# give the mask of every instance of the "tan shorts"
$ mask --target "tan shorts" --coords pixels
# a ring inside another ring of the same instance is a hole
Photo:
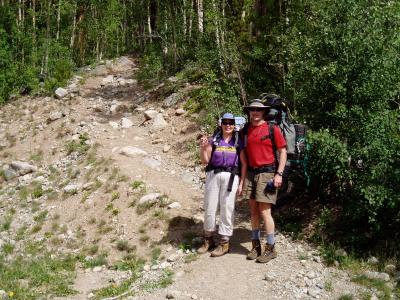
[[[254,172],[248,171],[246,178],[244,182],[243,191],[243,199],[253,199],[259,202],[267,203],[276,204],[278,190],[276,189],[274,192],[270,193],[265,192],[264,190],[268,182],[269,181],[274,178],[275,173],[261,173],[254,175]]]

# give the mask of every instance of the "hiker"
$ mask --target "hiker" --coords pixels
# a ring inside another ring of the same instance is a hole
[[[280,130],[277,126],[270,125],[265,119],[265,114],[268,108],[259,100],[255,98],[245,110],[249,117],[249,126],[245,128],[243,137],[245,144],[245,151],[248,163],[247,173],[243,189],[243,198],[249,200],[251,219],[252,233],[251,237],[252,241],[252,248],[247,255],[247,259],[251,260],[255,260],[260,263],[266,263],[277,256],[275,245],[275,226],[271,211],[272,204],[276,204],[277,194],[277,190],[282,184],[282,177],[287,158],[286,146],[286,142]],[[266,242],[263,253],[260,239],[260,215],[263,221],[266,233]],[[275,148],[279,155],[273,152]],[[269,129],[273,129],[272,136]]]
[[[220,133],[210,138],[206,136],[201,137],[200,142],[200,157],[203,165],[207,165],[206,170],[207,173],[205,186],[204,209],[204,240],[203,244],[197,251],[200,255],[208,251],[214,249],[211,253],[211,257],[216,257],[221,256],[229,252],[229,240],[233,233],[234,209],[236,196],[242,193],[243,184],[247,166],[242,142],[237,131],[235,131],[235,118],[233,114],[229,113],[224,113],[221,119],[221,129]],[[216,229],[216,217],[218,206],[220,211],[220,223],[218,227],[219,243],[217,248],[214,239],[214,233]]]

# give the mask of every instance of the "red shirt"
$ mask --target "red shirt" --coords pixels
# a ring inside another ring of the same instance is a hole
[[[264,165],[273,164],[275,160],[273,150],[272,143],[269,137],[269,124],[266,122],[258,126],[254,126],[250,125],[248,129],[248,135],[247,140],[246,151],[249,162],[249,167],[260,167]],[[274,134],[275,144],[277,149],[281,148],[286,147],[286,142],[280,130],[277,126],[273,126],[274,130]]]

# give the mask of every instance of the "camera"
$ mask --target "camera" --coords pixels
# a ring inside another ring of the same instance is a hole
[[[275,193],[276,189],[276,187],[275,187],[273,179],[272,179],[268,181],[265,187],[264,192],[265,193]]]

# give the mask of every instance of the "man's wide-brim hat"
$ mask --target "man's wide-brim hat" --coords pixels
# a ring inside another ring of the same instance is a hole
[[[266,109],[271,107],[269,106],[267,106],[263,104],[261,100],[257,99],[256,99],[252,101],[249,105],[244,107],[244,111],[245,109],[246,111],[252,108],[257,108]]]

